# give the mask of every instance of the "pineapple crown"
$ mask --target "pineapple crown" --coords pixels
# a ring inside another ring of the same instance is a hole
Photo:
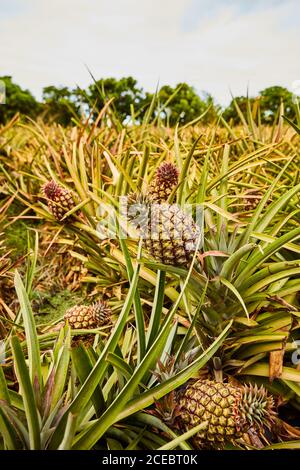
[[[179,171],[177,167],[172,163],[165,162],[160,165],[156,172],[156,177],[157,183],[168,183],[168,185],[177,185],[178,181]]]
[[[181,354],[176,362],[176,356],[168,353],[164,364],[160,359],[157,363],[157,367],[154,373],[155,376],[160,383],[164,382],[178,373],[184,369],[193,361],[195,356],[197,352],[197,348],[192,350],[191,350],[186,353]]]
[[[134,192],[136,193],[130,193],[127,197],[127,215],[128,219],[136,229],[145,230],[147,225],[150,211],[150,202],[148,197],[144,193],[140,193]]]
[[[172,391],[163,397],[158,401],[155,402],[155,409],[147,411],[152,415],[159,417],[165,423],[173,427],[179,427],[180,421],[180,413],[181,415],[180,407],[177,402],[176,395],[176,391]]]
[[[106,301],[102,300],[99,300],[92,305],[93,310],[93,314],[94,316],[101,324],[110,323],[111,319],[111,310]]]
[[[128,206],[137,205],[141,205],[148,206],[150,203],[151,202],[147,194],[145,194],[141,192],[132,192],[128,194],[127,199],[127,204]]]
[[[259,428],[262,426],[266,426],[270,428],[271,423],[274,423],[276,415],[274,408],[274,400],[272,396],[268,394],[267,390],[263,386],[259,387],[256,385],[249,384],[251,385],[243,385],[240,390],[241,396],[238,404],[238,408],[236,411],[239,417],[240,421],[239,425],[241,429],[254,426]]]
[[[59,185],[53,180],[52,180],[48,182],[42,187],[42,190],[44,194],[48,199],[52,200],[62,192],[62,187]]]

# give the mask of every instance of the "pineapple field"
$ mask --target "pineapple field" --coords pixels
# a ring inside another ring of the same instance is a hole
[[[69,126],[16,117],[0,128],[0,340],[0,449],[11,450],[208,450],[300,449],[300,127],[279,115],[271,125],[261,124],[259,111],[249,101],[246,113],[236,105],[240,122],[234,124],[220,115],[210,124],[202,123],[201,117],[189,123],[170,127],[150,109],[138,124],[123,124],[108,102],[96,118],[78,120]]]

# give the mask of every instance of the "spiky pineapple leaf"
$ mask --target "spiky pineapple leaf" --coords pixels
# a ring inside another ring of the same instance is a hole
[[[22,317],[24,324],[28,350],[29,368],[30,372],[31,382],[33,383],[36,376],[40,387],[42,384],[42,378],[40,356],[40,350],[39,343],[36,330],[35,322],[32,310],[28,296],[18,271],[16,271],[15,276],[15,287],[20,304]]]
[[[34,394],[33,386],[31,382],[24,355],[17,337],[12,335],[11,341],[11,345],[14,359],[14,363],[22,397],[28,426],[29,433],[30,449],[33,450],[41,449],[40,423],[40,419]]]

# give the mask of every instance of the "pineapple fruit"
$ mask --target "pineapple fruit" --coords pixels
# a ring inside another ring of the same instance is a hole
[[[151,198],[142,194],[131,194],[128,198],[128,218],[139,231],[140,235],[143,239],[145,249],[155,260],[164,264],[178,266],[188,266],[193,256],[200,234],[200,228],[197,226],[192,217],[183,212],[177,204],[161,203],[162,204],[153,203]]]
[[[65,313],[64,318],[65,324],[67,321],[72,329],[91,329],[107,325],[111,322],[111,311],[108,305],[105,301],[100,300],[93,304],[89,306],[77,305],[71,308]]]
[[[179,170],[174,164],[166,162],[160,165],[151,184],[150,184],[148,192],[150,200],[157,203],[167,202],[169,197],[171,193],[178,183]]]
[[[54,216],[58,221],[61,221],[67,212],[68,212],[76,206],[73,197],[72,193],[58,184],[52,179],[43,186],[42,190],[47,200],[48,209]]]
[[[274,403],[272,398],[263,387],[248,385],[239,386],[208,380],[200,379],[193,384],[187,386],[184,391],[178,393],[177,398],[177,406],[180,413],[180,424],[187,430],[203,422],[207,421],[207,427],[196,435],[194,439],[196,445],[199,447],[215,445],[217,447],[221,447],[227,442],[234,442],[246,433],[251,430],[258,432],[264,427],[270,428],[275,419]]]

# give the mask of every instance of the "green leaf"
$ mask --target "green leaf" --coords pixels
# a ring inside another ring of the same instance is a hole
[[[14,335],[11,339],[11,344],[13,355],[15,369],[19,384],[21,394],[23,399],[26,418],[29,432],[30,448],[32,450],[41,448],[40,427],[40,419],[38,413],[32,383],[31,385],[30,377],[25,360],[18,338]]]
[[[165,292],[164,288],[165,286],[165,281],[166,275],[165,271],[158,270],[157,277],[157,282],[154,297],[151,315],[150,317],[149,324],[147,332],[147,351],[153,343],[158,333],[160,326],[164,298]]]
[[[79,379],[81,384],[85,384],[84,383],[91,372],[93,368],[93,364],[89,355],[84,345],[82,343],[77,347],[72,349],[71,353],[72,355],[72,362],[74,365]],[[91,398],[93,404],[95,409],[96,416],[100,416],[103,411],[105,407],[105,403],[101,388],[98,384]]]
[[[221,334],[216,339],[199,357],[183,370],[165,382],[145,392],[138,397],[133,399],[128,402],[125,409],[118,415],[118,420],[121,420],[151,405],[165,395],[184,384],[211,359],[219,348],[227,336],[232,325],[232,321],[230,321]]]
[[[21,312],[24,324],[27,343],[28,353],[29,366],[31,382],[33,384],[36,376],[40,387],[42,386],[42,378],[40,358],[40,350],[39,345],[33,313],[31,307],[28,296],[25,289],[18,271],[16,271],[15,276],[15,287],[20,304]]]
[[[216,205],[208,202],[205,202],[203,203],[204,207],[208,207],[210,209],[220,215],[226,220],[231,220],[237,223],[240,223],[239,219],[231,213]]]
[[[298,134],[300,134],[300,127],[298,126],[286,116],[285,115],[281,116],[291,125]]]
[[[190,325],[188,329],[176,354],[176,362],[186,350],[188,343],[194,329],[205,300],[208,284],[208,279],[207,282],[203,290],[195,313],[193,317]],[[200,344],[202,343],[199,340]]]
[[[263,209],[270,197],[276,185],[290,164],[292,160],[291,158],[284,166],[278,174],[272,183],[265,192],[255,211],[251,220],[246,229],[242,232],[237,241],[239,246],[241,246],[249,241],[249,238],[254,231],[259,232],[263,232],[267,227],[277,213],[288,201],[291,197],[299,191],[300,184],[298,189],[293,188],[278,199],[273,202],[266,210],[264,214],[261,216]],[[261,230],[257,230],[259,226]]]
[[[166,444],[158,449],[158,450],[162,451],[163,450],[170,450],[174,449],[179,446],[179,444],[190,438],[196,434],[200,431],[202,431],[207,428],[208,424],[208,421],[205,421],[195,426],[181,435],[170,441]]]
[[[113,353],[108,353],[106,360],[122,373],[124,377],[128,380],[130,379],[133,373],[133,371],[129,364],[128,364],[121,358],[117,355]]]
[[[290,277],[300,274],[300,268],[294,268],[290,269],[286,269],[281,272],[275,273],[271,275],[270,275],[256,283],[251,285],[252,286],[247,289],[243,293],[244,298],[248,297],[269,285],[279,280]]]
[[[145,327],[144,320],[144,316],[143,312],[139,292],[137,288],[134,297],[134,304],[135,320],[137,329],[138,347],[138,362],[140,362],[144,356],[146,349]],[[121,236],[120,242],[126,263],[126,266],[129,279],[132,280],[134,270],[133,269],[132,263],[128,249],[125,241]]]
[[[234,272],[242,261],[243,256],[248,253],[256,247],[256,244],[252,243],[248,243],[250,244],[245,244],[232,254],[230,256],[224,263],[221,270],[220,275],[223,278],[230,280],[231,276],[235,273]]]
[[[0,400],[2,400],[10,404],[10,398],[9,391],[7,385],[6,379],[1,364],[0,365]]]
[[[219,191],[220,201],[219,206],[223,211],[227,212],[228,206],[228,199],[227,195],[228,191],[228,180],[226,177],[226,174],[228,171],[229,160],[230,150],[230,145],[225,144],[223,153],[222,157],[221,170],[221,176],[225,175],[225,176],[221,181]],[[217,220],[217,232],[220,233],[223,224],[226,223],[226,219],[219,213]]]
[[[59,444],[58,450],[70,450],[72,446],[72,444],[76,431],[76,425],[77,417],[71,413],[69,413],[67,423],[65,430],[65,432],[60,445]]]
[[[226,286],[237,298],[241,304],[245,312],[248,319],[249,319],[249,313],[242,297],[233,284],[230,283],[227,279],[220,277],[219,278],[220,282]]]
[[[151,428],[158,429],[162,431],[166,434],[174,438],[178,437],[177,436],[176,433],[165,424],[162,420],[155,416],[145,413],[136,413],[133,418],[135,422],[140,422],[138,423],[144,424]],[[184,441],[182,441],[178,444],[181,449],[186,450],[192,450],[191,446],[187,443]]]
[[[242,371],[242,375],[251,375],[258,376],[269,377],[269,364],[261,363],[263,364],[256,364],[251,366],[247,368]],[[298,382],[300,382],[300,371],[296,369],[294,369],[290,367],[283,367],[282,376],[281,374],[281,379],[286,380]]]
[[[266,446],[262,449],[260,450],[268,450],[293,449],[300,449],[300,438],[299,440],[295,440],[273,444],[268,446]]]
[[[28,249],[29,255],[27,263],[26,276],[25,287],[26,285],[26,291],[30,297],[32,286],[33,280],[35,273],[38,256],[38,232],[35,232],[35,242],[33,250],[31,249],[30,242],[29,231],[28,234]]]
[[[50,413],[53,410],[59,400],[60,400],[64,393],[65,385],[67,381],[69,370],[70,355],[71,341],[71,333],[69,328],[66,328],[66,332],[63,345],[60,352],[57,362],[55,365],[55,369],[54,384],[51,399]]]
[[[248,280],[249,276],[255,272],[259,266],[271,256],[275,253],[279,251],[287,242],[300,238],[300,228],[295,228],[274,241],[264,248],[262,252],[256,250],[247,261],[247,264],[240,273],[234,282],[234,286],[237,288],[242,288],[242,285],[245,280]]]
[[[274,218],[283,207],[287,204],[290,199],[300,191],[300,183],[289,190],[285,192],[282,196],[274,200],[268,207],[262,217],[258,218],[257,223],[253,227],[253,232],[263,233]],[[287,167],[288,164],[283,168]]]
[[[0,435],[2,435],[4,443],[4,446],[6,450],[14,450],[18,449],[18,435],[16,432],[15,426],[13,425],[11,421],[5,413],[4,403],[0,399]]]
[[[192,146],[185,160],[182,168],[180,172],[178,184],[179,190],[178,189],[177,201],[179,205],[180,205],[184,204],[186,197],[186,191],[187,177],[192,158],[194,154],[195,150],[202,135],[200,135],[195,141]]]

